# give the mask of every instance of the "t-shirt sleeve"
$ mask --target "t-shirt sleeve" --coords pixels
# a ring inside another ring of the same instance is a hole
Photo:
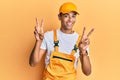
[[[46,49],[46,44],[45,37],[42,42],[40,47],[41,49],[45,49],[46,51],[47,47]]]
[[[76,68],[78,65],[79,55],[80,57],[79,53],[80,51],[78,49],[76,56],[77,60],[76,58],[75,65]],[[87,47],[86,52],[88,55],[89,56],[90,55],[89,48],[90,47]]]
[[[41,44],[40,48],[46,50],[47,48],[47,42],[48,32],[47,32],[45,33],[44,34],[44,38]]]
[[[50,44],[51,40],[53,37],[51,37],[52,33],[51,31],[48,31],[44,33],[44,38],[41,44],[40,48],[46,50],[48,50],[48,46],[52,45]]]

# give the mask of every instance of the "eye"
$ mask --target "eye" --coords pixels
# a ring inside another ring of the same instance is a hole
[[[73,18],[77,17],[75,16],[77,15],[72,15]]]
[[[67,18],[68,16],[68,14],[66,14],[63,16]]]

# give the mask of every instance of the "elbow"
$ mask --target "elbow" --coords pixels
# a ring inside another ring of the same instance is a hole
[[[91,70],[86,71],[82,72],[87,76],[89,76],[91,74]]]
[[[88,72],[84,73],[86,76],[88,76],[92,73],[91,72]]]
[[[29,64],[31,67],[35,67],[38,62],[38,61],[31,58],[29,60]]]
[[[29,63],[29,64],[31,67],[35,67],[35,64]]]
[[[32,62],[30,59],[29,64],[31,67],[36,67],[34,66],[38,63]]]

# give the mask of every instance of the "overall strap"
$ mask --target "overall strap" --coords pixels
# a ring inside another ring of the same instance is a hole
[[[71,55],[74,55],[78,48],[79,43],[81,40],[81,36],[79,35],[78,39],[72,51]]]
[[[53,32],[54,34],[54,51],[58,51],[56,52],[60,51],[58,49],[59,45],[58,44],[59,42],[57,38],[57,30],[55,28]]]

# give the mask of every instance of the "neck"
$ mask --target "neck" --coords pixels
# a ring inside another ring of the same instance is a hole
[[[59,29],[64,33],[69,34],[71,34],[75,31],[71,30],[66,30],[62,28]]]

